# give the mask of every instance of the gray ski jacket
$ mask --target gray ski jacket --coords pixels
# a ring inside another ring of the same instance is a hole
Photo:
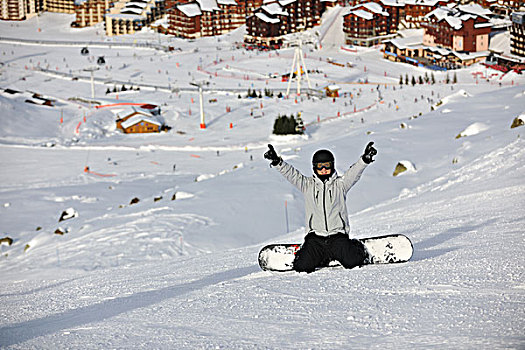
[[[349,234],[350,228],[346,203],[346,196],[351,187],[358,181],[362,173],[367,166],[360,157],[342,176],[338,176],[337,172],[334,172],[330,178],[324,183],[316,176],[307,177],[291,165],[283,161],[275,167],[289,182],[295,186],[303,193],[305,201],[306,223],[306,233],[313,232],[318,235],[323,236],[327,236],[339,233],[344,233]]]

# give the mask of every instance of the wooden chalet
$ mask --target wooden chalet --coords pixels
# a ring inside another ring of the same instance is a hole
[[[147,112],[133,107],[132,109],[117,113],[118,120],[117,118],[116,122],[117,128],[125,133],[147,133],[160,132],[162,128],[162,124],[157,120],[153,114]]]
[[[423,44],[427,46],[438,46],[461,52],[472,52],[487,51],[489,46],[489,36],[492,25],[489,20],[490,11],[482,8],[480,5],[474,4],[462,5],[452,8],[444,7],[434,10],[425,17],[425,23],[422,25],[424,29]]]
[[[325,92],[327,97],[331,97],[334,98],[339,97],[339,93],[340,87],[337,85],[330,85],[326,87],[325,88]]]
[[[370,3],[360,4],[352,7],[343,14],[344,21],[343,24],[343,31],[345,35],[345,40],[346,44],[370,47],[378,44],[387,39],[393,38],[397,32],[397,20],[394,20],[390,14],[386,11],[377,3],[369,2]]]

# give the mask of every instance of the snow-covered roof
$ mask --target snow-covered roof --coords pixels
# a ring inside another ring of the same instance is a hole
[[[279,0],[279,2],[281,5],[282,6],[286,6],[292,3],[298,1],[296,0]]]
[[[142,15],[130,14],[126,14],[118,13],[116,14],[106,14],[105,16],[110,18],[119,19],[138,20],[144,19],[147,16]]]
[[[140,2],[135,1],[131,2],[128,2],[126,5],[126,7],[133,7],[144,8],[148,6],[148,4],[143,2]]]
[[[363,7],[370,11],[375,13],[385,15],[383,16],[387,16],[389,15],[388,12],[384,11],[382,7],[377,3],[369,2],[370,3],[360,4],[355,6],[350,9],[357,9],[361,7]]]
[[[263,5],[261,8],[267,13],[271,15],[288,15],[288,13],[287,12],[283,10],[282,6],[279,4],[274,2],[266,5]]]
[[[187,17],[193,17],[202,15],[202,11],[197,3],[187,3],[185,4],[177,5],[177,9],[184,13]]]
[[[196,0],[200,7],[201,11],[211,12],[214,11],[220,11],[220,8],[219,8],[216,0]]]
[[[404,0],[404,1],[406,5],[429,6],[436,6],[440,0]]]
[[[388,12],[383,10],[383,8],[379,4],[368,2],[370,3],[360,4],[352,7],[347,10],[347,12],[343,13],[343,16],[348,16],[346,15],[352,14],[362,18],[366,20],[370,20],[374,18],[374,14],[379,14],[385,16],[389,16]]]
[[[238,5],[236,1],[234,0],[217,0],[217,3],[221,5]]]
[[[471,3],[467,5],[460,5],[456,8],[463,12],[485,17],[489,16],[493,13],[488,9],[483,8],[481,5],[475,3]]]
[[[125,8],[121,10],[121,13],[124,14],[129,13],[133,14],[138,15],[142,14],[143,10],[142,9],[130,8]]]
[[[397,6],[401,7],[405,6],[405,3],[401,0],[381,0],[381,3],[385,6]]]
[[[161,127],[161,123],[156,120],[152,117],[150,117],[140,114],[133,116],[121,124],[124,129],[137,124],[144,121]]]
[[[474,24],[474,28],[479,28],[492,27],[494,24],[490,22],[485,22],[487,23],[480,23]]]
[[[272,18],[261,12],[259,12],[255,14],[256,17],[267,23],[271,23],[273,24],[278,23],[281,21],[277,18]]]
[[[439,22],[442,21],[446,21],[453,29],[460,30],[463,26],[463,22],[473,19],[475,20],[480,17],[487,19],[487,17],[483,14],[478,14],[475,12],[485,13],[483,8],[476,4],[471,6],[461,6],[454,8],[440,7],[432,11],[425,16],[425,18],[429,19],[433,17]],[[478,28],[493,26],[492,24],[484,23],[479,23],[474,25]],[[469,10],[470,12],[463,11],[463,9]],[[480,11],[478,7],[482,8]]]
[[[404,38],[400,37],[384,41],[385,43],[388,42],[392,43],[395,46],[400,49],[414,49],[423,48],[422,41],[422,37],[418,36],[411,36]]]
[[[366,20],[372,20],[373,18],[373,14],[369,12],[362,10],[358,9],[360,10],[352,10],[345,14],[345,16],[348,15],[352,14],[362,18]]]

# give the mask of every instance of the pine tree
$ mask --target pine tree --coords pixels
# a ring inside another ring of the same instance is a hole
[[[405,76],[405,85],[408,85],[409,83],[409,78],[407,73]]]
[[[414,76],[412,76],[412,78],[411,82],[412,86],[415,86],[416,84],[416,80]]]
[[[423,79],[420,75],[418,78],[418,82],[421,86],[423,83]]]
[[[273,133],[277,135],[298,134],[302,134],[303,132],[302,128],[300,128],[296,120],[292,114],[289,118],[285,115],[281,116],[279,115],[275,121],[273,129]]]
[[[457,75],[457,74],[455,71],[454,73],[453,79],[452,83],[455,84],[458,82]]]
[[[436,83],[435,77],[433,72],[431,72],[431,83],[434,84]]]
[[[403,79],[402,75],[400,75],[400,79],[399,84],[402,85],[403,85]]]

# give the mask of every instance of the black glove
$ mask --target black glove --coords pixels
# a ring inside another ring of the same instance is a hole
[[[366,147],[366,148],[363,155],[362,156],[363,161],[367,164],[369,164],[374,161],[373,158],[377,153],[377,151],[373,146],[374,142],[370,142]]]
[[[270,164],[273,166],[277,166],[280,163],[282,159],[278,156],[274,148],[271,144],[268,144],[269,150],[264,154],[264,158],[272,161],[271,162]]]

